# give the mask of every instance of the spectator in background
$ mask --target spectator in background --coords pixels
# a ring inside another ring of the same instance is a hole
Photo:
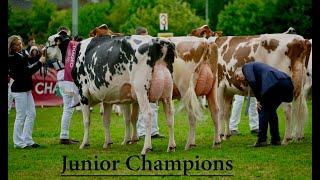
[[[232,109],[230,118],[230,122],[229,127],[231,131],[231,135],[237,135],[241,133],[238,130],[238,126],[240,122],[242,107],[244,100],[244,96],[236,95],[234,95],[234,100],[232,105]],[[252,97],[250,100],[249,104],[249,108],[248,112],[249,116],[249,122],[250,130],[252,134],[257,134],[259,129],[259,120],[257,108],[257,103],[256,98]]]
[[[36,46],[36,41],[34,36],[30,36],[28,40],[28,45],[26,49],[28,53],[29,53],[32,46]]]
[[[33,141],[32,134],[36,112],[34,100],[31,92],[33,84],[32,79],[32,75],[40,69],[43,64],[46,60],[44,56],[38,56],[31,58],[28,55],[26,50],[23,50],[23,46],[21,36],[13,35],[8,38],[8,55],[9,73],[10,77],[14,80],[12,84],[11,89],[12,95],[15,101],[16,115],[14,126],[13,139],[15,148],[36,148],[41,146]]]
[[[36,46],[32,46],[29,51],[29,55],[30,57],[34,57],[38,56],[40,52],[39,51],[38,47]]]
[[[164,136],[159,134],[158,119],[158,107],[157,103],[150,103],[151,108],[152,112],[152,116],[151,121],[152,119],[151,133],[151,137],[154,138],[164,138]],[[142,117],[141,111],[139,111],[138,119],[137,124],[137,131],[139,138],[139,139],[144,137],[146,133],[145,128],[145,122],[143,118]],[[142,27],[138,27],[136,30],[136,35],[148,35],[148,32],[146,28]]]
[[[135,32],[136,35],[148,35],[148,32],[146,28],[142,27],[138,27]]]

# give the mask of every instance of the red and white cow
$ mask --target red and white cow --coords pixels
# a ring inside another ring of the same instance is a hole
[[[204,96],[208,99],[208,106],[210,110],[212,119],[214,120],[215,130],[213,147],[220,147],[221,140],[219,135],[220,129],[218,118],[217,89],[217,54],[218,52],[216,43],[210,43],[204,38],[200,38],[189,36],[190,37],[169,37],[168,39],[175,44],[177,57],[176,55],[173,65],[173,82],[174,80],[173,98],[181,98],[182,103],[188,112],[189,122],[189,134],[187,142],[185,146],[186,150],[195,146],[195,131],[196,119],[201,119],[201,107],[197,97]]]
[[[297,124],[294,136],[297,140],[303,139],[303,126],[306,119],[307,111],[306,100],[303,92],[302,93],[306,75],[306,67],[305,65],[308,60],[310,52],[310,43],[301,36],[293,34],[266,34],[251,36],[232,36],[212,37],[215,33],[206,25],[196,29],[193,29],[191,35],[210,38],[208,40],[216,43],[218,47],[218,101],[220,110],[219,115],[219,120],[225,120],[225,124],[224,139],[230,135],[229,124],[230,111],[232,100],[234,94],[248,95],[248,85],[244,82],[236,81],[235,75],[235,71],[246,63],[253,61],[261,61],[287,73],[287,74],[291,76],[294,84],[294,101],[292,107],[292,122]],[[291,122],[291,106],[287,104],[286,117],[286,127],[285,136],[283,140],[283,144],[287,144],[292,138],[291,133],[292,129]]]
[[[174,151],[176,146],[174,138],[174,121],[172,105],[172,93],[173,87],[172,74],[172,65],[174,58],[174,44],[168,41],[148,36],[105,36],[90,38],[81,41],[77,47],[75,65],[72,71],[72,75],[75,83],[79,90],[81,104],[83,113],[84,133],[83,141],[80,147],[81,149],[89,145],[90,106],[103,102],[104,108],[104,112],[103,116],[105,131],[105,139],[104,148],[109,148],[112,143],[110,132],[110,117],[111,105],[117,103],[126,104],[124,111],[126,119],[126,129],[123,144],[133,141],[137,141],[137,132],[136,128],[137,114],[140,106],[146,125],[146,134],[143,148],[140,154],[145,154],[152,149],[151,142],[151,111],[149,103],[161,100],[163,103],[169,130],[169,141],[167,151]],[[59,33],[49,37],[49,42],[50,46],[46,49],[48,58],[56,58],[61,61],[61,55],[65,50],[58,47],[65,47],[60,43],[68,43],[59,41]],[[131,116],[133,132],[130,138],[130,112],[129,103],[133,104],[133,112]]]

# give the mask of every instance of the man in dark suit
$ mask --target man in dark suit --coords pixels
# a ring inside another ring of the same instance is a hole
[[[293,99],[293,93],[294,87],[291,78],[287,74],[268,65],[263,63],[257,62],[246,63],[242,68],[242,73],[236,73],[236,80],[247,80],[247,81],[259,103],[258,102],[259,114],[259,126],[258,139],[254,146],[255,147],[261,147],[267,145],[267,137],[268,123],[270,127],[271,143],[273,145],[281,145],[280,140],[278,124],[278,117],[276,111],[279,105],[283,102],[291,102]]]

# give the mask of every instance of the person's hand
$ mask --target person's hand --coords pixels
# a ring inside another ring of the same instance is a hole
[[[39,60],[42,64],[46,62],[46,58],[43,56],[41,56]]]
[[[42,47],[38,48],[40,49],[40,53],[41,55],[45,55],[46,47],[45,48],[42,44]]]
[[[262,106],[258,100],[257,103],[257,107],[258,111],[260,111],[262,107]]]

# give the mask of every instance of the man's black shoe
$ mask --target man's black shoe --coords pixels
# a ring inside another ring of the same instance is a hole
[[[60,144],[70,145],[71,144],[75,144],[79,142],[78,140],[66,139],[60,139]]]
[[[281,145],[281,142],[279,141],[271,141],[271,145],[273,145],[277,146]]]
[[[241,133],[237,130],[232,130],[230,131],[231,135],[240,135]]]
[[[268,145],[267,142],[257,142],[252,146],[255,147],[263,147]]]
[[[31,149],[33,147],[29,146],[26,146],[21,149]]]
[[[151,136],[151,138],[165,138],[165,136],[158,134],[154,134],[156,135]],[[144,139],[145,137],[145,135],[141,135],[140,137],[139,135],[139,139]]]
[[[165,136],[158,134],[154,134],[156,135],[151,136],[151,138],[165,138]]]
[[[257,129],[253,129],[252,131],[251,129],[251,134],[258,134],[259,130]]]
[[[36,148],[40,147],[40,145],[36,143],[33,144],[28,147],[34,148]]]

